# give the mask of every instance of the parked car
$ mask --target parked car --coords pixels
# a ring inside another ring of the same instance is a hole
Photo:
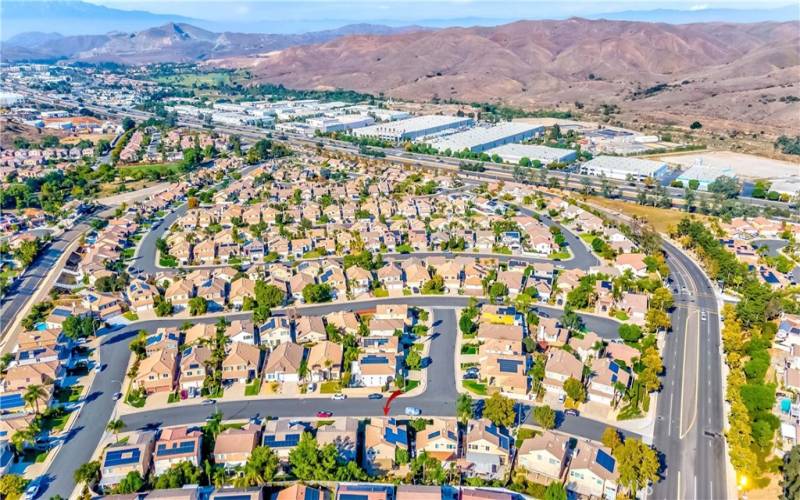
[[[320,410],[316,412],[316,416],[319,418],[328,418],[332,416],[334,414],[330,411],[324,410]]]
[[[202,402],[203,405],[211,405],[215,403],[216,401],[213,399],[207,399]]]
[[[345,395],[341,393],[337,393],[333,395],[331,399],[334,400],[342,400],[346,399],[346,395]]]
[[[113,396],[113,400],[115,401],[119,400],[122,396],[122,393],[120,392],[116,392]]]
[[[33,500],[37,495],[39,491],[39,481],[34,479],[28,486],[25,491],[24,496],[25,500]]]
[[[414,407],[406,407],[405,410],[405,415],[410,416],[417,416],[421,415],[422,412],[420,408]]]
[[[576,417],[580,415],[579,411],[576,409],[568,409],[564,411],[565,415],[569,415],[574,416]]]
[[[383,398],[383,395],[380,393],[372,393],[368,395],[368,399],[373,400],[379,400]]]
[[[701,314],[701,320],[705,321],[706,319],[707,321],[707,314],[704,310]]]
[[[99,363],[94,366],[94,373],[100,373],[102,370],[102,365]]]

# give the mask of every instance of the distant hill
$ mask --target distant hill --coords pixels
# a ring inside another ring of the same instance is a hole
[[[113,31],[137,31],[170,22],[201,24],[203,21],[182,16],[156,14],[144,11],[116,9],[77,0],[44,0],[38,1],[4,0],[2,4],[2,15],[0,19],[2,36],[5,40],[21,33],[32,32],[45,32],[55,28],[63,35],[74,35],[97,34]]]
[[[800,5],[788,5],[783,7],[768,9],[741,9],[719,8],[708,8],[684,10],[670,9],[634,10],[601,14],[593,14],[585,17],[592,19],[618,20],[678,24],[713,22],[746,23],[773,21],[800,21]]]
[[[114,62],[126,64],[140,64],[166,62],[187,62],[200,61],[214,57],[236,56],[263,53],[299,45],[323,43],[342,36],[357,34],[387,34],[402,33],[423,28],[414,27],[394,28],[385,26],[364,24],[346,26],[336,29],[309,33],[284,35],[239,33],[229,32],[217,33],[184,23],[168,23],[163,25],[131,33],[110,33],[103,35],[85,35],[65,36],[55,33],[24,33],[16,35],[0,45],[0,54],[4,62],[70,60],[90,62]]]
[[[232,68],[246,67],[257,79],[299,88],[344,88],[414,100],[453,99],[462,101],[501,102],[528,107],[575,107],[576,101],[595,110],[600,104],[616,104],[624,112],[630,110],[649,120],[661,116],[665,122],[681,123],[695,116],[716,118],[723,127],[741,128],[752,125],[757,132],[765,126],[797,131],[800,103],[795,101],[800,74],[800,22],[740,24],[716,23],[678,25],[574,18],[562,21],[523,21],[495,27],[454,28],[411,34],[342,37],[322,44],[293,47],[263,55],[222,58],[208,64]]]

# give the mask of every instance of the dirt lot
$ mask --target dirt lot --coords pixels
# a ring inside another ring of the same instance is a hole
[[[586,199],[597,205],[631,216],[636,216],[648,220],[655,229],[660,232],[667,232],[672,227],[677,225],[688,214],[676,210],[659,208],[648,206],[644,206],[629,202],[618,200],[612,200],[596,196],[590,196]],[[693,216],[697,218],[704,219],[701,215],[694,214]]]
[[[729,167],[740,177],[750,179],[772,179],[794,175],[800,175],[800,162],[792,162],[773,159],[752,155],[723,151],[708,151],[683,154],[665,155],[659,157],[667,162],[685,167],[689,167],[701,160],[703,165],[715,167]]]

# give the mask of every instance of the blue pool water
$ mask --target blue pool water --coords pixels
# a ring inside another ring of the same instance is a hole
[[[791,399],[787,398],[783,398],[780,403],[780,407],[782,412],[787,414],[790,412],[791,408]]]
[[[47,329],[47,325],[43,322],[42,322],[35,324],[35,329],[38,331],[42,331]]]

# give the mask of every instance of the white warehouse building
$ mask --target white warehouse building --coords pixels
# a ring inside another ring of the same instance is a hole
[[[604,176],[610,179],[621,180],[626,180],[629,174],[636,180],[640,181],[650,177],[656,179],[662,178],[668,171],[668,165],[664,162],[626,157],[604,156],[598,156],[580,166],[580,173],[585,175]]]
[[[405,140],[413,140],[451,130],[455,130],[471,126],[473,122],[472,118],[441,115],[424,115],[397,121],[378,124],[354,130],[354,135],[361,137],[373,137],[388,140],[400,141]]]
[[[485,127],[477,127],[464,131],[441,137],[431,141],[430,145],[440,151],[449,150],[455,152],[467,150],[473,152],[482,152],[492,148],[506,144],[518,142],[544,133],[544,126],[519,122],[504,122],[496,125]]]
[[[318,130],[323,133],[355,129],[367,126],[372,124],[376,121],[371,116],[365,115],[342,115],[332,118],[312,118],[307,120],[308,125],[312,130]]]
[[[500,156],[506,163],[518,164],[522,158],[528,158],[532,162],[537,160],[543,165],[548,165],[555,162],[560,162],[565,163],[575,160],[578,153],[574,150],[536,145],[516,144],[507,144],[488,150],[487,154]]]

